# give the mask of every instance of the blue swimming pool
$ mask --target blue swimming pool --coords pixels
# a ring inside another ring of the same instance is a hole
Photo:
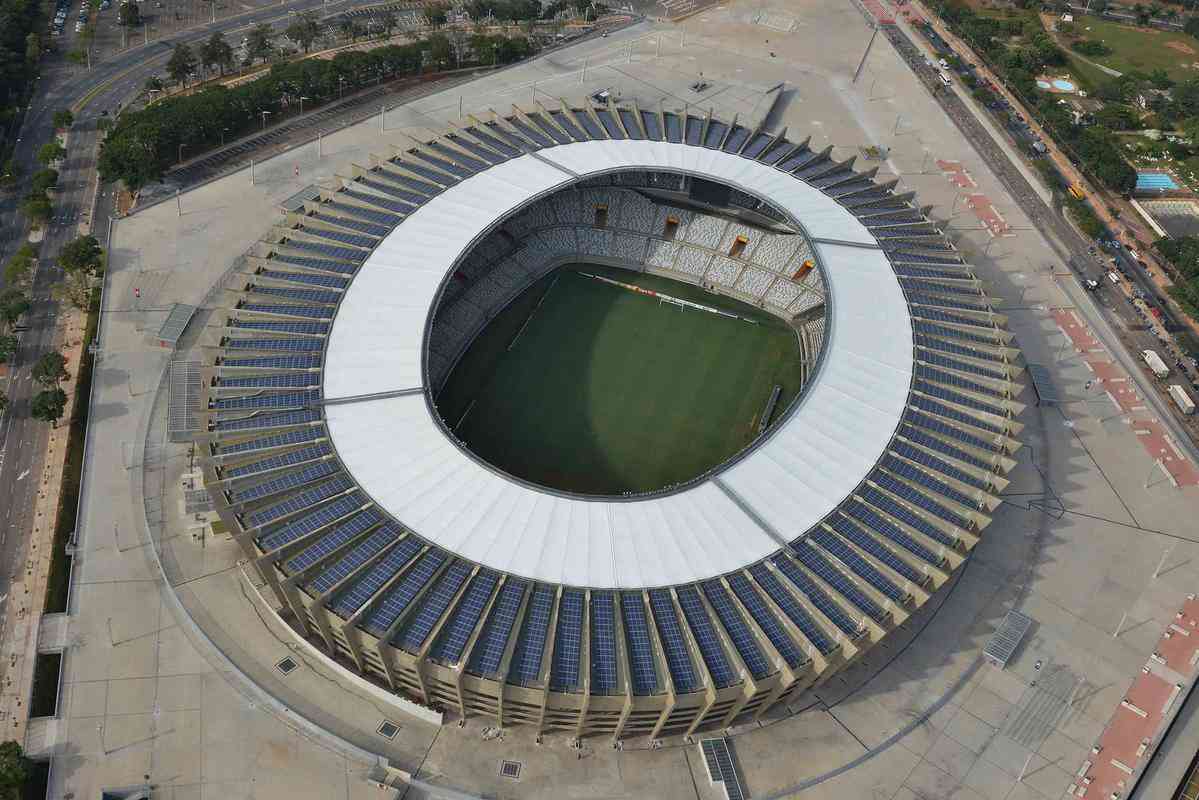
[[[1138,172],[1135,188],[1139,191],[1150,191],[1157,190],[1161,191],[1170,190],[1177,190],[1179,187],[1170,174],[1159,172]]]

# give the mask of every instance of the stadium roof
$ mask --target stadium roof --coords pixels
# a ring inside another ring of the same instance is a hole
[[[867,228],[832,198],[788,174],[732,154],[667,142],[616,140],[571,143],[520,156],[462,180],[415,210],[372,252],[355,277],[339,307],[326,350],[323,390],[329,433],[344,466],[380,506],[424,538],[495,569],[550,582],[597,587],[636,587],[670,585],[722,574],[768,556],[821,520],[852,492],[886,452],[907,402],[913,371],[913,337],[908,305],[890,263]],[[456,264],[497,222],[536,199],[588,176],[631,169],[674,171],[715,179],[767,200],[799,222],[811,240],[825,275],[829,321],[825,356],[800,401],[801,406],[754,451],[719,475],[673,494],[640,499],[574,497],[534,487],[504,475],[464,451],[443,432],[423,392],[425,338],[443,284]]]

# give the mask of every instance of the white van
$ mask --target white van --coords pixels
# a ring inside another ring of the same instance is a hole
[[[945,58],[940,58],[938,63],[941,69],[945,70],[949,69],[949,65]]]
[[[940,81],[946,86],[950,86],[952,82],[948,76],[945,72],[938,73]]]

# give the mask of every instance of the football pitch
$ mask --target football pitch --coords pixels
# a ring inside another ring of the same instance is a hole
[[[733,455],[752,441],[774,385],[783,389],[772,418],[777,420],[800,388],[800,355],[795,333],[781,321],[751,306],[664,278],[602,267],[581,266],[557,269],[519,296],[481,333],[458,364],[436,402],[446,425],[481,458],[517,477],[560,490],[596,494],[652,491],[689,480]],[[758,324],[674,305],[579,274],[577,268],[748,317]]]

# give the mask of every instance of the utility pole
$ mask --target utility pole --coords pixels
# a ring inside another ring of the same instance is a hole
[[[250,160],[250,177],[251,185],[254,185],[255,181],[254,170],[254,162],[252,158]]]
[[[380,130],[381,134],[385,132],[386,129],[385,124],[385,113],[386,109],[385,105],[381,105],[380,116]]]
[[[322,132],[318,130],[317,143],[317,155],[318,161],[322,156],[322,146],[321,148],[322,140]]]
[[[175,194],[177,203],[177,210],[178,216],[182,217],[181,200],[181,196],[180,191],[177,187]]]
[[[853,78],[852,83],[856,83],[859,78],[878,33],[878,28],[876,25],[873,29],[871,37],[862,56]]]

